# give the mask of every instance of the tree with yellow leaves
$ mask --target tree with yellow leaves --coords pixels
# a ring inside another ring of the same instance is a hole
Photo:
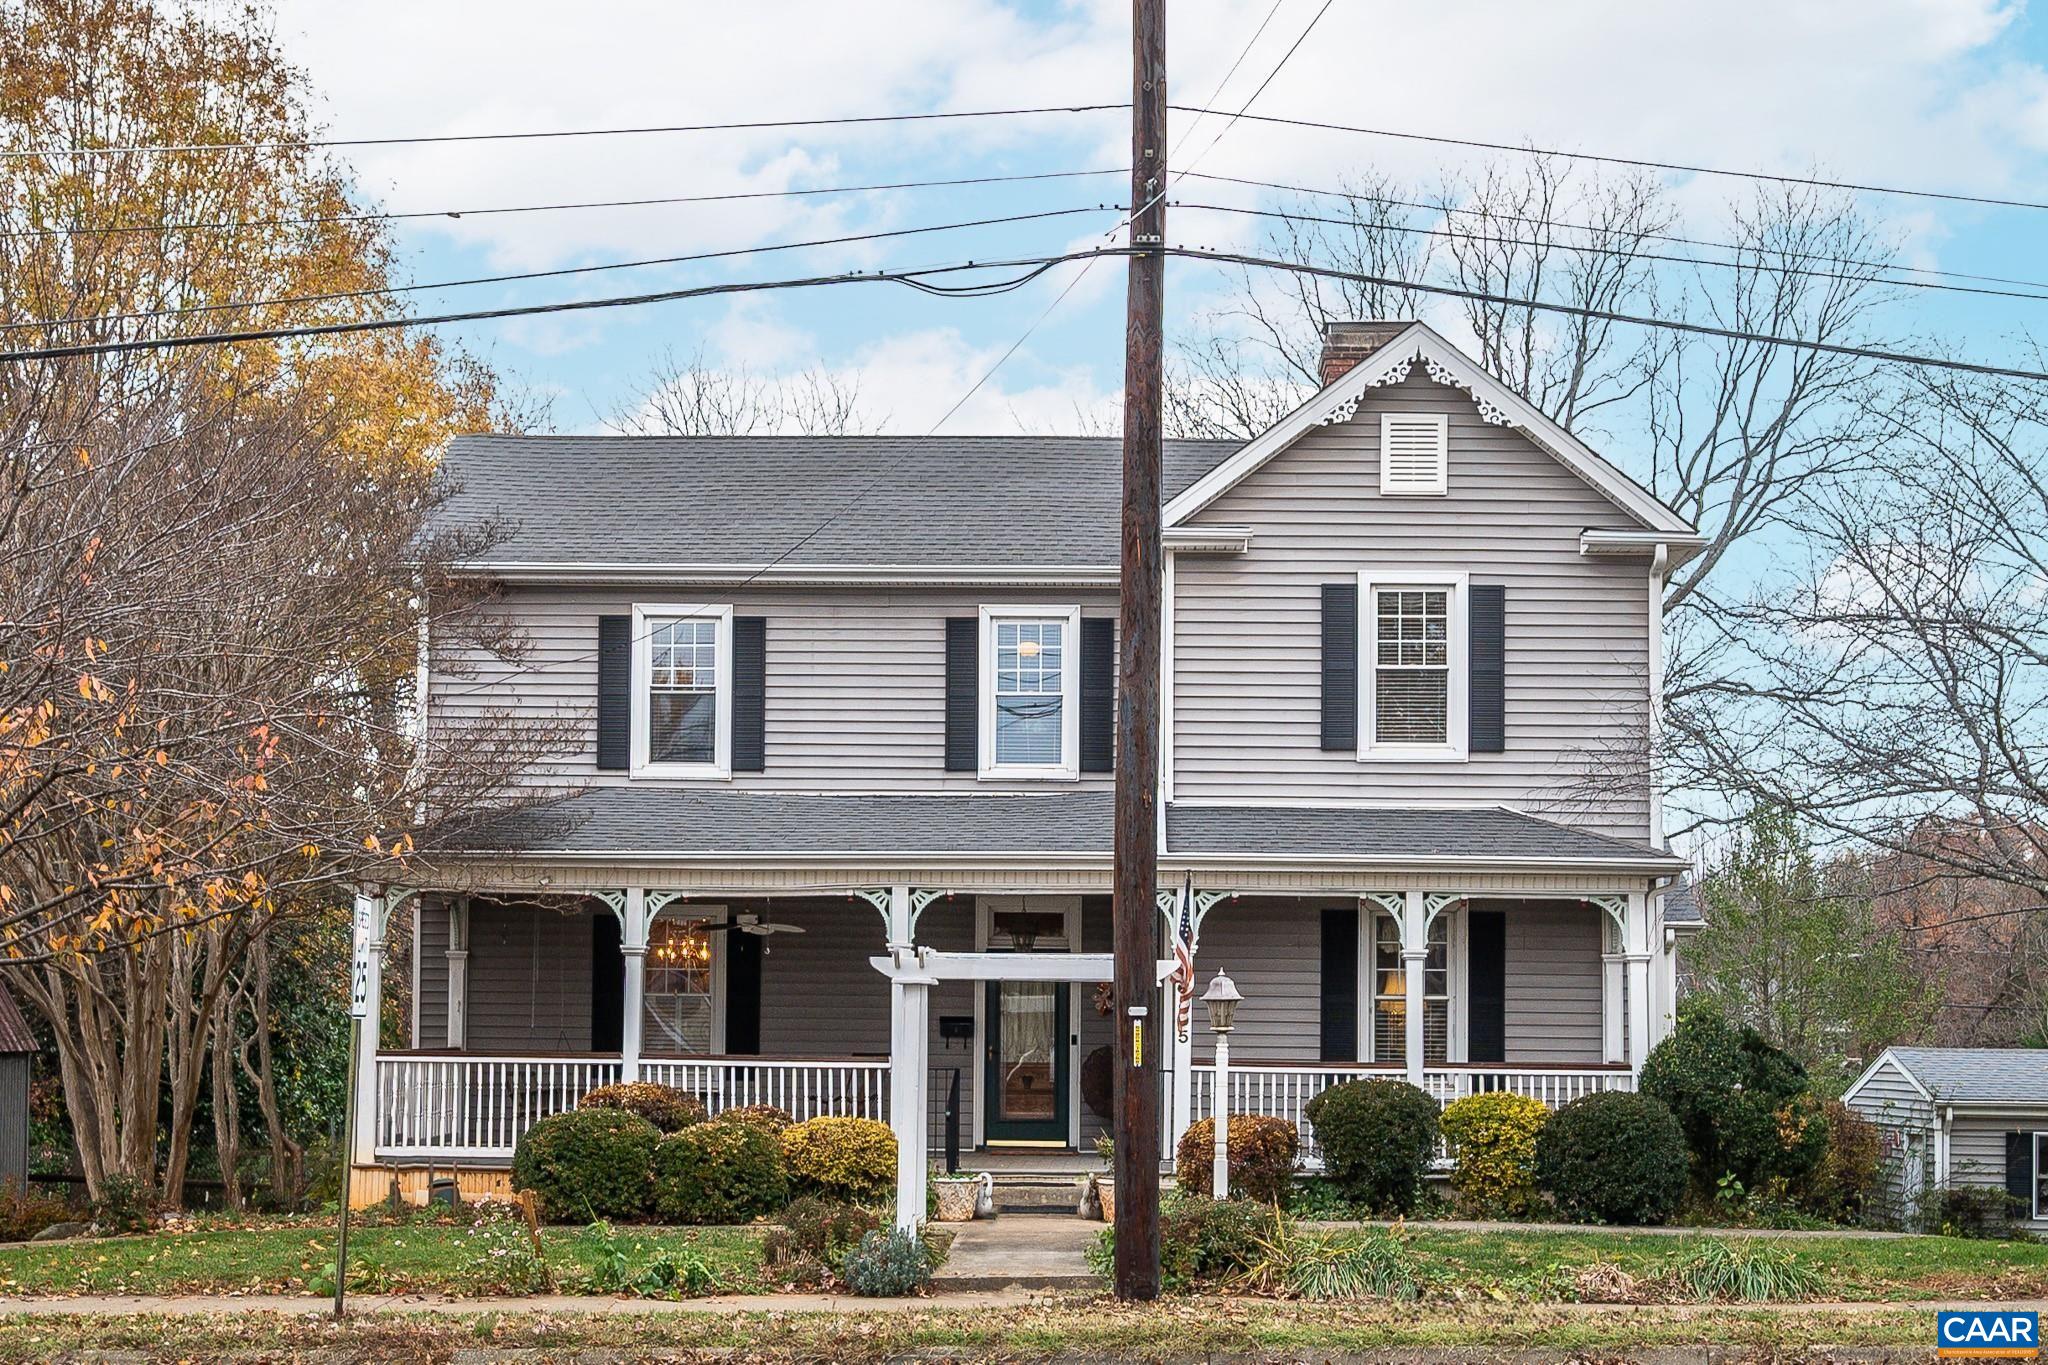
[[[51,1026],[87,1187],[97,1196],[119,1178],[177,1200],[192,1150],[191,1124],[211,1068],[216,1104],[232,1103],[235,1069],[263,1012],[246,1008],[279,919],[329,904],[343,882],[399,874],[424,833],[511,801],[515,776],[550,737],[506,716],[429,736],[412,689],[424,636],[510,654],[442,566],[484,548],[489,529],[458,542],[426,538],[435,454],[448,435],[503,421],[490,371],[421,334],[399,330],[315,339],[182,348],[17,364],[0,372],[0,953],[7,980]],[[310,137],[303,76],[279,57],[258,8],[229,15],[126,0],[0,4],[0,144],[15,152],[0,169],[0,321],[12,346],[52,345],[385,316],[392,265],[386,228],[363,217],[344,168],[300,145]],[[265,144],[233,151],[175,150],[222,142]]]

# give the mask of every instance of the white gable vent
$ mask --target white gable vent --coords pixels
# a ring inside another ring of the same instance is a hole
[[[1443,414],[1407,414],[1383,413],[1381,420],[1380,491],[1389,495],[1439,495],[1447,492],[1447,417]]]

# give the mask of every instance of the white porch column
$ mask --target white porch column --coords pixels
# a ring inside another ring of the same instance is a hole
[[[1424,1085],[1425,1038],[1424,1023],[1425,966],[1427,955],[1427,933],[1425,925],[1425,899],[1423,891],[1411,890],[1404,894],[1402,934],[1402,958],[1404,969],[1404,1044],[1407,1082],[1419,1088]]]
[[[648,918],[645,912],[646,893],[644,888],[630,887],[625,890],[621,934],[623,969],[621,1048],[622,1054],[622,1080],[633,1083],[639,1079],[642,1045],[645,958],[648,947]]]
[[[355,897],[353,929],[358,941],[364,945],[362,979],[351,988],[361,993],[367,1008],[358,1023],[358,1063],[353,1101],[355,1112],[352,1163],[359,1166],[374,1164],[378,1130],[378,1054],[381,1013],[381,972],[388,908],[385,897],[360,893]]]
[[[1629,894],[1624,936],[1626,964],[1628,1021],[1628,1061],[1632,1070],[1639,1075],[1651,1044],[1651,1025],[1649,925],[1647,895],[1641,891]]]
[[[447,996],[446,1047],[459,1050],[466,1046],[467,962],[469,956],[470,912],[470,898],[460,897],[449,906],[447,962]]]
[[[925,1084],[929,1021],[929,988],[935,980],[927,975],[897,975],[892,981],[892,1021],[890,1087],[890,1122],[898,1144],[896,1204],[896,1226],[912,1233],[925,1220],[927,1151]]]
[[[1622,954],[1609,952],[1601,956],[1602,984],[1603,1062],[1618,1063],[1627,1060],[1624,1038],[1625,959]],[[1603,918],[1603,933],[1611,935],[1612,926]]]

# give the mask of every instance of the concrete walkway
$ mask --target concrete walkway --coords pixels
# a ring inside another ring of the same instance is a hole
[[[1067,1213],[1012,1213],[948,1226],[954,1236],[946,1261],[934,1278],[934,1292],[999,1290],[1014,1287],[1028,1289],[1085,1289],[1101,1287],[1101,1282],[1087,1267],[1085,1252],[1100,1234],[1104,1225]]]

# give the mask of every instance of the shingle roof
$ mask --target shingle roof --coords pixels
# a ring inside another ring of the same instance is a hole
[[[1239,852],[1427,860],[1434,858],[1489,858],[1505,860],[1642,861],[1668,857],[1645,846],[1563,825],[1500,807],[1460,809],[1420,808],[1313,808],[1266,806],[1176,806],[1168,808],[1166,845],[1174,853]]]
[[[1903,1046],[1889,1048],[1891,1056],[1938,1100],[1965,1103],[2017,1103],[2048,1107],[2048,1049],[1931,1047]]]
[[[1109,854],[1114,800],[1107,791],[1022,795],[829,795],[608,785],[511,815],[459,841],[461,851],[654,856],[897,854]],[[1324,809],[1174,806],[1167,813],[1167,849],[1171,854],[1242,854],[1428,861],[1437,858],[1640,863],[1666,856],[1638,845],[1501,809]]]
[[[11,993],[4,984],[0,984],[0,1054],[36,1053],[39,1049],[36,1040]]]
[[[1696,888],[1689,876],[1682,876],[1666,892],[1663,903],[1664,919],[1667,924],[1699,924],[1705,921]]]
[[[1113,566],[1119,562],[1120,442],[1112,437],[527,437],[462,436],[452,441],[440,465],[450,494],[435,523],[446,530],[494,524],[500,537],[483,558],[492,563],[759,564],[803,544],[792,565]],[[1238,447],[1233,441],[1166,441],[1163,458],[1162,500],[1173,497]]]

